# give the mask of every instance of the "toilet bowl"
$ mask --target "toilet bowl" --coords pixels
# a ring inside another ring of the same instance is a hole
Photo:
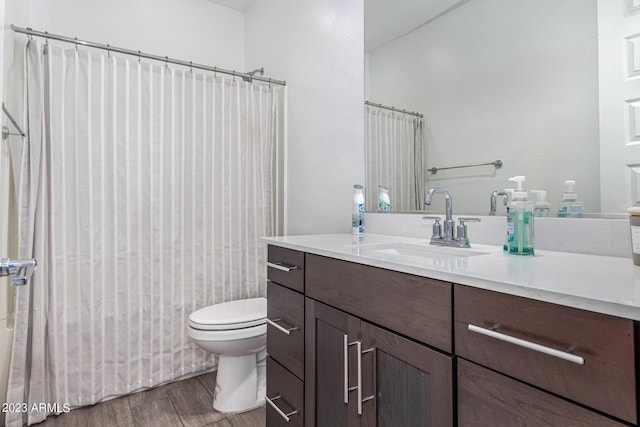
[[[218,367],[214,392],[213,407],[221,413],[235,413],[247,411],[263,405],[266,388],[266,313],[267,309],[266,298],[253,298],[227,302],[206,307],[191,313],[188,323],[188,335],[194,343],[208,352],[219,355]]]

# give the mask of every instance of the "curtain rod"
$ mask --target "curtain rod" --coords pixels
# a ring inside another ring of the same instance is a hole
[[[423,114],[415,112],[408,111],[403,109],[399,109],[391,106],[387,106],[382,104],[374,103],[369,101],[365,101],[365,104],[368,105],[380,108],[402,113],[419,117],[419,118],[423,118]]]
[[[135,56],[183,66],[190,68],[196,68],[223,74],[241,77],[246,81],[258,80],[263,82],[277,84],[282,86],[287,85],[285,81],[262,77],[249,73],[236,72],[235,70],[229,70],[180,60],[146,53],[139,51],[135,51],[103,44],[55,34],[34,30],[30,28],[24,28],[11,25],[11,28],[14,32],[21,33],[31,36],[44,37],[42,38],[61,41],[114,52]]]

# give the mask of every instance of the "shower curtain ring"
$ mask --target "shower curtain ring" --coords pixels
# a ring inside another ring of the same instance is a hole
[[[165,56],[165,66],[168,70],[169,67],[168,66],[168,56]]]
[[[141,52],[142,51],[138,50],[138,61],[139,65],[141,61]]]
[[[48,45],[48,33],[49,32],[45,31],[45,44]]]
[[[193,68],[192,61],[189,61],[190,67],[190,73],[193,73]]]
[[[111,45],[107,44],[107,52],[109,60],[110,58],[110,52],[111,54],[110,46]]]

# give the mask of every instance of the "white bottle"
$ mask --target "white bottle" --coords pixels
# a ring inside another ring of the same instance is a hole
[[[364,233],[364,216],[365,206],[364,208],[365,200],[362,185],[357,184],[353,186],[352,218],[352,234],[359,235]]]
[[[388,188],[380,185],[378,185],[378,212],[389,212],[391,209],[389,190]]]
[[[534,194],[538,197],[534,207],[534,213],[536,217],[548,217],[550,214],[550,205],[546,199],[547,191],[543,190],[529,190],[529,192]]]
[[[577,200],[577,194],[575,191],[576,180],[568,180],[564,182],[566,188],[563,195],[563,199],[560,204],[560,208],[558,212],[558,217],[583,217],[583,207],[582,202]]]

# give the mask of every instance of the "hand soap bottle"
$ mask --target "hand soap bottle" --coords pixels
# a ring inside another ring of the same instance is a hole
[[[558,217],[583,217],[583,203],[577,200],[577,194],[575,191],[576,180],[568,180],[564,182],[566,188],[563,195],[563,199],[560,204],[560,208],[558,212]]]
[[[534,207],[534,215],[537,217],[548,217],[550,213],[550,205],[546,199],[547,191],[543,190],[531,190],[529,191],[537,196],[537,200]]]
[[[509,180],[517,183],[517,189],[514,190],[513,197],[508,206],[507,221],[507,234],[503,248],[505,253],[516,255],[534,255],[534,203],[529,201],[527,191],[523,188],[523,184],[527,179],[523,176],[510,177]]]

